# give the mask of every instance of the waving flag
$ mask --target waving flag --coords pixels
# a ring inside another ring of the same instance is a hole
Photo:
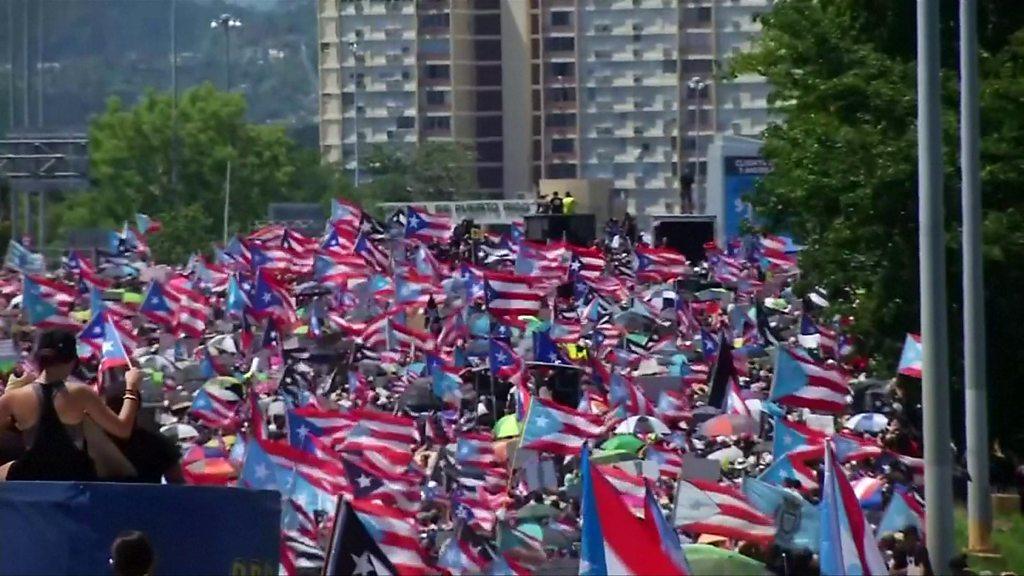
[[[155,280],[152,280],[147,288],[143,302],[140,308],[140,312],[151,321],[156,324],[168,328],[172,327],[176,316],[176,312],[171,303],[165,295],[164,290],[161,284]]]
[[[429,213],[409,206],[406,211],[405,238],[414,238],[426,242],[447,242],[452,233],[453,225],[448,217]]]
[[[888,569],[870,527],[864,516],[856,495],[835,455],[831,444],[827,442],[825,453],[825,470],[821,502],[819,506],[821,530],[820,565],[822,574],[874,576],[889,574]]]
[[[104,339],[101,348],[101,354],[100,371],[104,371],[115,367],[126,366],[130,366],[129,358],[116,327],[106,318],[104,326]]]
[[[775,527],[771,518],[760,512],[747,500],[745,496],[733,487],[703,480],[690,479],[678,481],[674,517],[674,524],[689,531],[766,544],[771,542],[775,534]]]
[[[775,543],[786,549],[796,551],[805,549],[818,552],[820,540],[820,528],[817,508],[798,494],[751,477],[746,477],[743,481],[742,490],[749,502],[760,512],[774,519],[776,527]]]
[[[238,409],[240,402],[234,395],[221,389],[212,389],[202,388],[197,391],[188,413],[210,428],[228,428],[236,426],[239,422]]]
[[[325,572],[327,576],[359,574],[376,574],[415,575],[429,573],[428,568],[424,561],[417,526],[407,513],[385,505],[360,500],[342,501],[343,510],[338,514],[330,555]]]
[[[604,273],[606,262],[602,250],[596,247],[590,247],[584,248],[576,246],[569,246],[572,257],[570,264],[570,273],[583,278],[592,279],[599,279]]]
[[[838,370],[825,367],[807,357],[798,355],[788,349],[780,348],[777,355],[773,382],[769,399],[783,405],[828,413],[839,413],[845,410],[850,392],[846,375]]]
[[[876,532],[879,536],[904,530],[908,527],[914,527],[922,534],[925,529],[925,511],[923,506],[912,494],[894,491],[890,502],[876,528]]]
[[[898,373],[904,375],[916,378],[921,378],[922,374],[922,363],[923,353],[920,335],[914,334],[907,334],[898,367]]]
[[[4,266],[18,272],[40,274],[45,271],[45,261],[42,255],[33,252],[14,240],[9,240],[8,247],[4,262]]]
[[[566,359],[564,355],[550,336],[549,330],[533,332],[533,336],[534,358],[535,362],[559,366],[573,366],[572,362]]]
[[[151,218],[145,214],[141,213],[136,213],[135,217],[137,230],[143,234],[147,234],[159,232],[162,228],[162,224],[160,221]]]
[[[589,451],[584,448],[581,460],[582,479],[581,512],[583,526],[580,559],[580,575],[608,575],[685,574],[684,570],[663,547],[662,538],[655,524],[638,519],[621,500],[616,490],[608,480],[590,461]]]
[[[53,328],[60,328],[77,330],[81,328],[81,324],[69,318],[57,303],[50,297],[44,294],[42,286],[28,276],[23,278],[22,307],[26,320],[32,325],[42,329]]]
[[[673,561],[682,574],[690,574],[691,572],[685,557],[679,535],[667,520],[660,506],[649,483],[648,482],[645,492],[645,511],[644,516],[646,524],[653,524],[659,534],[662,549]]]
[[[488,310],[497,315],[515,316],[536,315],[540,310],[544,295],[534,288],[534,280],[528,277],[524,277],[492,272],[486,272],[484,283],[484,292]]]
[[[550,400],[534,397],[531,402],[529,412],[523,425],[521,447],[556,454],[571,455],[576,453],[583,441],[598,436],[604,432],[603,418],[575,411]]]
[[[638,244],[635,251],[637,260],[636,273],[638,279],[652,281],[666,281],[686,274],[690,271],[685,256],[670,248],[664,248],[646,247]]]
[[[389,254],[382,249],[366,234],[360,233],[356,240],[353,250],[354,253],[359,255],[372,267],[379,272],[386,273],[391,267]]]

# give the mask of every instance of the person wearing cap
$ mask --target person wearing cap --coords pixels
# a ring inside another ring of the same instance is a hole
[[[52,330],[41,333],[36,344],[34,358],[41,371],[31,384],[0,396],[0,427],[14,426],[24,436],[26,451],[17,459],[0,467],[0,478],[12,480],[85,481],[97,479],[96,468],[87,451],[83,425],[87,417],[109,434],[124,439],[131,434],[140,405],[139,386],[142,379],[142,372],[134,368],[127,371],[123,407],[116,415],[92,388],[79,384],[64,384],[78,362],[75,335],[68,331]]]

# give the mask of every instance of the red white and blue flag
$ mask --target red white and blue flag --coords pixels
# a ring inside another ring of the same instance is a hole
[[[835,454],[831,443],[827,443],[825,453],[825,469],[821,503],[819,507],[820,517],[821,545],[819,555],[822,574],[874,576],[890,574],[870,526],[865,518],[856,494]]]
[[[922,378],[922,368],[923,352],[920,335],[914,334],[907,334],[905,340],[898,367],[898,373],[904,375],[916,378]]]
[[[777,355],[773,382],[769,399],[780,404],[796,408],[807,408],[814,411],[837,414],[846,410],[849,394],[848,377],[841,370],[826,367],[810,358],[786,348],[780,348]]]

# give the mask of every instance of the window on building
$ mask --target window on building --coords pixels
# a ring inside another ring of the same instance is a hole
[[[663,73],[677,73],[677,60],[673,59],[666,59],[662,61],[662,69]]]
[[[474,41],[474,51],[478,61],[490,61],[501,62],[501,41],[498,39],[480,39]]]
[[[424,14],[420,16],[419,25],[420,29],[443,28],[448,29],[450,22],[449,13],[445,12],[446,13]]]
[[[550,76],[557,77],[571,78],[574,77],[574,70],[573,63],[569,62],[550,62],[548,64]]]
[[[397,119],[397,125],[396,123],[398,129],[410,129],[414,128],[415,124],[415,118],[408,116],[402,116]]]
[[[568,113],[556,113],[547,115],[546,125],[549,127],[558,128],[566,128],[575,126],[576,120],[576,115]]]
[[[426,103],[430,106],[442,106],[447,104],[447,92],[439,91],[426,91]]]
[[[550,52],[573,51],[575,48],[575,41],[573,37],[569,36],[562,36],[558,37],[549,37],[545,39],[545,50]]]
[[[481,138],[488,137],[501,137],[503,132],[502,127],[503,118],[500,116],[486,116],[477,118],[476,127],[476,136]]]
[[[444,116],[426,116],[423,120],[423,126],[425,130],[450,130],[450,117]]]
[[[548,90],[549,97],[554,102],[573,102],[576,98],[576,93],[574,88],[564,87],[555,87]]]
[[[552,179],[573,178],[577,178],[577,165],[568,163],[561,163],[557,164],[548,164],[547,176]]]
[[[501,87],[501,64],[495,64],[493,65],[480,65],[476,66],[476,86],[488,86]]]
[[[437,80],[438,79],[449,79],[449,65],[429,64],[425,66],[425,76],[429,79]]]
[[[473,33],[477,35],[492,35],[497,36],[501,34],[500,18],[500,14],[475,14],[473,20]]]
[[[551,11],[550,25],[559,27],[564,26],[572,26],[572,12],[566,11]]]
[[[500,112],[502,109],[502,94],[500,89],[492,89],[490,90],[478,90],[476,98],[476,111],[481,112]]]
[[[551,140],[551,149],[552,153],[572,153],[575,149],[575,140],[566,138],[555,138]]]
[[[478,161],[483,162],[501,162],[503,158],[503,143],[499,141],[497,142],[478,142],[476,145],[476,156]]]

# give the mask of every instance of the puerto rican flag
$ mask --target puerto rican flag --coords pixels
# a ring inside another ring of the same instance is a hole
[[[774,539],[776,529],[772,518],[758,511],[739,490],[733,487],[704,480],[680,480],[677,486],[676,505],[674,516],[675,525],[696,533],[717,535],[734,539],[767,544]]]
[[[572,257],[570,264],[570,273],[575,274],[580,277],[595,280],[602,276],[606,267],[606,263],[603,252],[599,248],[593,247],[584,248],[575,246],[569,246]]]
[[[796,408],[803,408],[826,413],[840,413],[846,409],[850,392],[847,377],[843,372],[823,366],[806,356],[787,348],[780,348],[777,356],[773,382],[769,399],[780,404]]]
[[[914,334],[907,334],[898,367],[898,373],[915,378],[922,378],[922,366],[923,352],[920,335]]]
[[[163,287],[159,282],[153,279],[148,286],[140,311],[146,318],[158,325],[168,328],[172,327],[174,323],[176,312],[171,300],[166,297]]]
[[[568,455],[577,453],[581,444],[586,440],[600,435],[605,432],[604,417],[587,414],[570,409],[550,400],[534,397],[531,402],[530,409],[523,427],[521,447],[549,453]]]
[[[425,210],[421,210],[408,206],[406,212],[405,239],[414,238],[428,243],[433,242],[446,243],[451,235],[453,228],[452,220],[448,217],[429,213]]]
[[[584,449],[581,461],[581,468],[583,473],[581,499],[582,533],[579,574],[584,575],[641,575],[656,574],[663,575],[686,574],[683,570],[662,547],[662,539],[653,518],[645,520],[638,519],[622,500],[617,489],[590,461],[589,450]],[[644,505],[641,497],[641,510]]]
[[[544,294],[534,289],[535,280],[529,277],[525,277],[493,272],[485,272],[484,289],[487,306],[489,311],[500,316],[512,316],[535,315],[540,311]]]
[[[231,428],[239,423],[238,409],[240,402],[221,389],[215,388],[202,388],[197,391],[188,413],[206,426],[213,428]]]
[[[864,516],[855,491],[834,453],[832,445],[827,443],[825,453],[825,470],[821,502],[819,506],[821,538],[820,559],[821,573],[826,574],[836,574],[885,575],[889,572],[870,526]]]
[[[685,256],[669,248],[657,248],[638,245],[636,249],[636,274],[638,280],[659,281],[666,281],[686,274],[690,271]]]

